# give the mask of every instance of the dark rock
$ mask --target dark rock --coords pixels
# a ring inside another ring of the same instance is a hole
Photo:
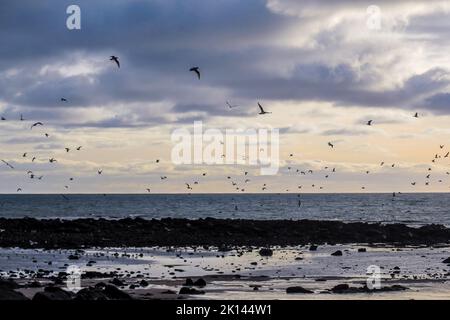
[[[31,282],[29,285],[28,283],[28,287],[33,288],[38,288],[42,287],[41,283],[37,281],[35,281]]]
[[[220,251],[228,251],[235,246],[304,245],[308,244],[337,243],[343,244],[352,243],[379,243],[394,244],[398,246],[411,245],[450,244],[450,228],[440,225],[428,225],[417,228],[398,223],[390,224],[355,222],[346,223],[338,221],[286,220],[216,219],[212,218],[196,219],[174,219],[168,218],[147,220],[130,218],[111,221],[104,219],[95,219],[87,218],[71,220],[20,218],[14,219],[0,218],[0,229],[5,230],[0,236],[0,247],[38,248],[44,246],[50,248],[72,249],[76,246],[80,247],[116,247],[129,246],[138,247],[161,246],[183,246],[187,245],[198,246],[218,246]],[[77,259],[86,254],[82,251],[74,251],[70,258]],[[310,250],[318,249],[316,245],[311,245]],[[190,227],[186,228],[187,223]]]
[[[109,282],[116,286],[121,287],[121,286],[125,286],[125,283],[121,280],[117,278],[115,278]]]
[[[450,257],[448,258],[447,258],[441,262],[445,263],[450,264]]]
[[[73,298],[74,294],[70,292],[64,290],[58,287],[46,287],[43,292],[39,292],[35,294],[32,300],[35,301],[55,301],[70,300]]]
[[[70,260],[78,260],[79,258],[79,256],[77,255],[69,255],[68,258]]]
[[[131,296],[125,292],[122,291],[115,286],[103,283],[98,283],[93,287],[85,288],[79,291],[76,295],[75,299],[78,300],[132,300]]]
[[[206,282],[203,278],[200,278],[196,280],[193,285],[197,287],[205,287],[207,283]]]
[[[1,288],[0,286],[0,301],[13,300],[30,300],[26,297],[21,293],[13,290],[14,289]]]
[[[358,252],[365,252],[368,250],[365,248],[360,248],[359,247]]]
[[[316,251],[318,247],[317,245],[312,245],[309,247],[309,251]]]
[[[193,286],[194,284],[193,280],[190,278],[186,278],[185,283],[184,285],[187,286]]]
[[[161,294],[176,294],[176,292],[171,290],[168,290],[161,292]]]
[[[0,289],[6,289],[11,290],[18,289],[20,287],[17,283],[12,280],[8,280],[0,279]]]
[[[116,287],[111,285],[105,285],[103,292],[104,292],[109,299],[114,300],[130,300],[132,299],[130,295],[127,293],[122,291]]]
[[[140,284],[141,287],[146,287],[150,284],[145,280],[143,280],[145,279],[141,280],[139,284]]]
[[[200,294],[204,294],[205,292],[201,290],[198,290],[194,288],[184,287],[182,287],[179,292],[179,294],[195,295]]]
[[[310,294],[314,292],[299,286],[292,286],[294,287],[289,287],[286,289],[286,293],[290,294],[295,293]]]
[[[259,251],[259,253],[260,255],[265,257],[269,257],[273,255],[273,250],[272,250],[269,248],[261,248]]]
[[[108,297],[99,289],[91,287],[87,288],[85,288],[77,292],[76,297],[75,295],[75,300],[90,301],[108,300]]]
[[[338,250],[334,252],[330,255],[335,256],[342,256],[343,254],[341,250]]]
[[[350,289],[348,288],[350,288],[348,284],[339,284],[337,285],[331,289],[332,292],[337,293],[344,292],[348,290]]]

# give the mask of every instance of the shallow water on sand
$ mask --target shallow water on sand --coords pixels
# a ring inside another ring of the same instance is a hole
[[[212,250],[185,248],[168,249],[164,248],[90,249],[81,254],[79,260],[69,260],[68,255],[76,253],[72,250],[60,250],[0,249],[0,276],[5,277],[21,278],[24,282],[31,281],[39,269],[50,271],[49,276],[66,270],[68,265],[77,265],[82,271],[117,272],[117,277],[128,284],[123,288],[135,296],[152,297],[157,292],[168,290],[178,292],[187,277],[196,278],[203,277],[207,283],[204,295],[190,296],[195,299],[332,299],[414,299],[434,298],[439,299],[450,299],[450,267],[442,262],[450,253],[450,247],[438,247],[434,248],[416,247],[397,248],[391,247],[372,247],[357,245],[319,246],[318,251],[309,251],[307,247],[275,248],[273,257],[261,257],[256,248],[252,250],[245,248],[224,252]],[[343,283],[358,287],[364,286],[368,278],[367,269],[370,265],[380,266],[381,286],[400,284],[410,289],[404,291],[379,293],[335,294],[328,290],[336,285]],[[314,292],[313,294],[286,294],[286,288],[299,285]],[[143,279],[149,282],[148,286],[129,289],[127,285],[139,283]],[[331,253],[340,249],[344,256],[332,256]],[[90,280],[82,279],[82,286],[87,285]],[[360,247],[366,248],[367,252],[357,252]],[[162,298],[173,298],[172,294]]]
[[[450,215],[447,210],[450,203],[450,194],[429,194],[399,194],[395,197],[390,194],[300,194],[242,194],[238,195],[230,194],[140,195],[69,195],[65,198],[59,195],[0,195],[0,217],[12,217],[61,218],[100,217],[117,219],[126,217],[161,218],[165,217],[182,218],[206,218],[204,217],[255,219],[301,219],[359,221],[369,222],[376,221],[389,223],[396,222],[417,225],[435,223],[450,226]],[[297,206],[300,198],[301,206]]]

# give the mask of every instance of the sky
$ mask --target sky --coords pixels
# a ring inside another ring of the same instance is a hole
[[[379,1],[215,0],[132,0],[128,1],[2,0],[0,4],[0,115],[7,120],[0,122],[0,157],[16,169],[0,164],[0,193],[15,193],[19,187],[23,193],[145,193],[147,188],[153,193],[180,192],[445,192],[450,191],[450,157],[444,157],[450,149],[450,62],[448,56],[450,44],[450,4],[445,1]],[[173,163],[171,133],[180,128],[192,129],[194,121],[202,121],[204,129],[276,128],[280,133],[280,170],[275,176],[260,175],[260,167],[243,164],[214,165]],[[76,4],[81,8],[81,30],[69,30],[66,25],[68,6]],[[258,115],[258,101],[272,114]],[[108,58],[112,55],[119,56],[120,69]],[[201,79],[188,69],[200,66]],[[30,129],[31,124],[39,121],[45,125]],[[30,179],[29,171],[42,179]],[[229,109],[227,101],[239,107]],[[312,169],[314,174],[299,174]],[[56,163],[48,163],[50,158],[58,159]],[[185,182],[194,188],[188,191]]]

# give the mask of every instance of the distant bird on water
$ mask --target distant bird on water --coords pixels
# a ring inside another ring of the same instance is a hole
[[[62,101],[60,102],[67,102],[67,100],[68,99],[64,98],[59,99]]]
[[[333,144],[330,142],[328,142],[328,146],[331,146],[329,147],[334,148],[334,144]]]
[[[119,69],[120,68],[120,64],[119,59],[118,57],[113,55],[114,56],[110,56],[110,61],[114,61],[117,65]]]
[[[417,112],[414,114],[415,119],[416,118],[420,117],[419,116]]]
[[[367,123],[368,126],[371,126],[373,121],[374,120],[369,120]]]
[[[201,76],[200,70],[199,67],[193,67],[188,70],[191,72],[195,72],[199,80],[200,80]]]

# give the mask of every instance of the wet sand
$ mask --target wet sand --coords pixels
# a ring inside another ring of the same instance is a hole
[[[109,248],[96,248],[81,250],[0,249],[1,279],[12,279],[20,286],[13,290],[31,299],[45,288],[56,287],[67,290],[65,272],[69,266],[78,266],[82,272],[81,288],[93,288],[100,283],[117,288],[128,296],[113,295],[112,298],[155,299],[381,299],[450,299],[450,265],[442,262],[450,256],[450,246],[425,246],[403,247],[380,245],[352,245],[325,245],[311,248],[310,246],[272,247],[272,256],[261,256],[261,247],[241,247],[225,252],[219,251],[216,246],[206,249],[195,247]],[[371,265],[380,266],[381,290],[367,290],[367,268]],[[79,296],[86,299],[98,298],[92,290]],[[297,289],[298,293],[289,293],[293,287]],[[78,297],[74,292],[70,299]],[[343,255],[334,255],[339,250]]]

